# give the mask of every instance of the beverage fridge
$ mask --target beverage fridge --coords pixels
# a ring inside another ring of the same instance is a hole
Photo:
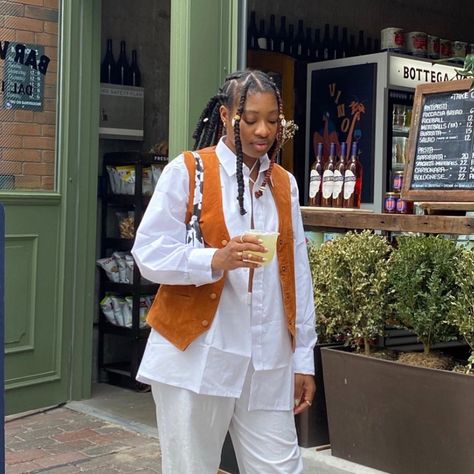
[[[307,64],[307,93],[304,203],[309,204],[310,175],[319,143],[323,143],[323,163],[327,158],[331,143],[336,143],[337,150],[341,150],[341,143],[346,142],[347,160],[352,143],[356,142],[362,171],[362,192],[361,207],[382,213],[385,193],[396,190],[401,180],[406,158],[407,144],[410,128],[412,107],[415,89],[418,84],[457,79],[456,69],[459,65],[433,64],[430,60],[387,52],[326,61]]]

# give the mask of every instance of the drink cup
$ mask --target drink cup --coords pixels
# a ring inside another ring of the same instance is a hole
[[[250,251],[246,252],[254,255],[263,257],[267,260],[260,265],[264,266],[270,263],[274,256],[276,247],[276,243],[280,232],[270,232],[262,231],[255,229],[250,229],[243,234],[245,235],[251,235],[256,237],[262,240],[262,245],[269,250],[265,253]]]

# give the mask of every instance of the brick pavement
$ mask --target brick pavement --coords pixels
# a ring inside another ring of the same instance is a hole
[[[5,425],[5,465],[7,474],[49,472],[47,473],[65,474],[81,472],[114,473],[161,473],[159,445],[158,440],[125,429],[112,423],[62,407],[9,421]]]

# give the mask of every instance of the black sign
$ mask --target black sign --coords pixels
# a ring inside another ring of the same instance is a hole
[[[413,114],[414,122],[410,135],[409,156],[406,173],[407,177],[403,192],[404,196],[413,199],[440,201],[459,200],[474,200],[474,90],[469,90],[472,81],[467,80],[433,85],[423,85],[417,87]]]
[[[30,45],[19,43],[13,43],[5,42],[2,46],[2,59],[4,59],[4,77],[2,82],[3,102],[4,109],[24,109],[40,111],[43,109],[44,87],[44,79],[49,61],[48,57],[44,55],[44,47],[37,45]]]

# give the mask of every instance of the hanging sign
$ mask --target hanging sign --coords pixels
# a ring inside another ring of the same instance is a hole
[[[472,79],[442,83],[417,86],[415,95],[412,124],[408,147],[408,159],[405,171],[406,178],[401,196],[411,200],[446,201],[474,201],[474,90],[470,90]]]
[[[43,109],[44,91],[44,80],[48,67],[50,59],[44,53],[44,47],[40,45],[34,45],[4,41],[0,43],[0,57],[4,62],[3,66],[4,76],[2,81],[1,90],[3,94],[3,107],[6,109],[20,109],[40,111]]]

